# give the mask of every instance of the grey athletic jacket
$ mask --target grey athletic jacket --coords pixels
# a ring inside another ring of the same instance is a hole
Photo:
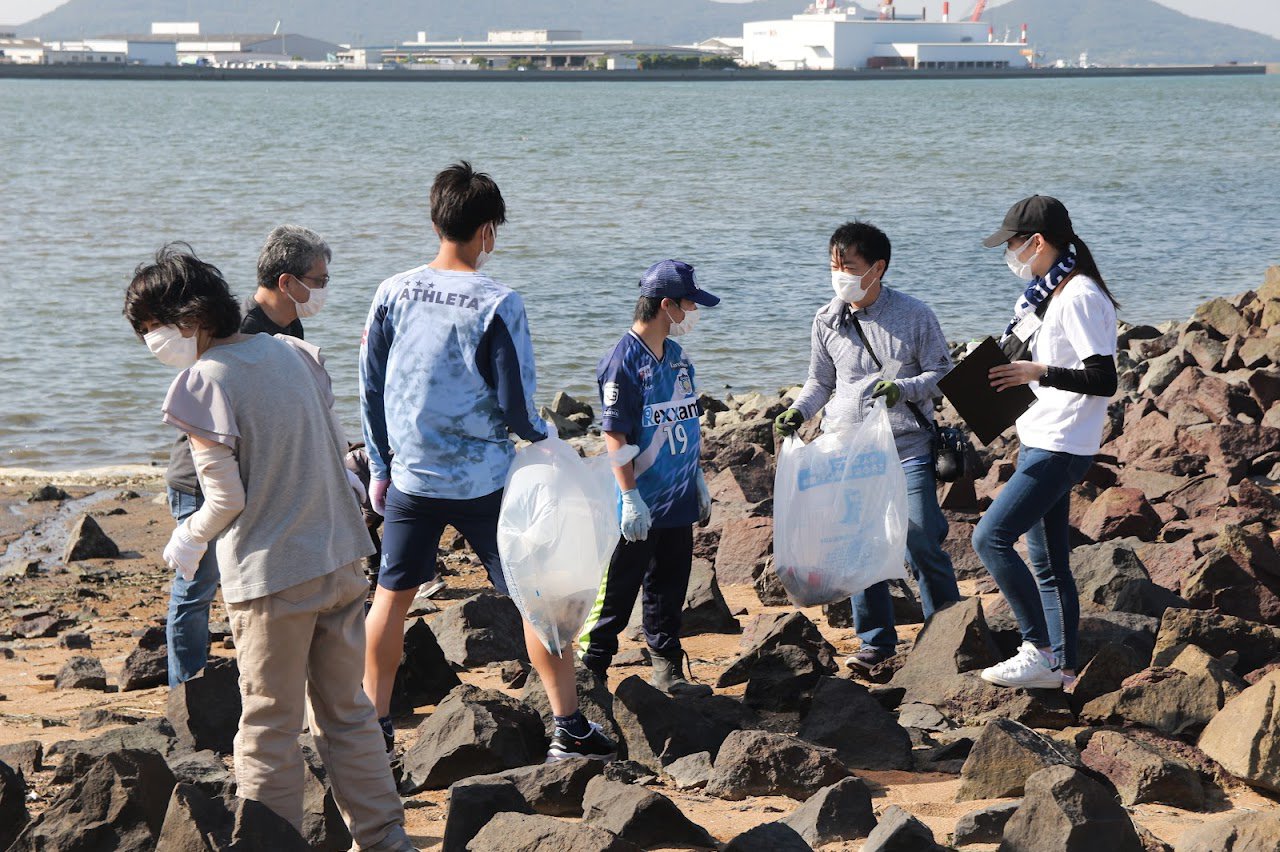
[[[936,383],[952,368],[949,350],[935,314],[924,302],[885,285],[875,303],[855,313],[869,342],[882,364],[892,359],[901,365],[896,381],[902,390],[902,399],[888,413],[901,461],[930,454],[932,437],[904,403],[913,401],[931,423],[933,418],[933,399],[939,396]],[[808,379],[794,405],[808,420],[826,405],[824,431],[830,431],[837,424],[845,427],[860,424],[872,407],[871,393],[881,374],[874,359],[867,353],[851,321],[844,319],[849,306],[835,297],[814,318],[811,341],[811,359]]]

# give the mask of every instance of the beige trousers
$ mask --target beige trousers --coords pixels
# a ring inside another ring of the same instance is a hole
[[[403,805],[396,789],[373,707],[362,689],[364,657],[364,602],[368,586],[358,561],[323,576],[267,596],[226,606],[238,656],[242,714],[234,745],[234,766],[239,796],[258,801],[301,829],[305,763],[298,742],[306,716],[337,805],[359,849],[405,838]]]

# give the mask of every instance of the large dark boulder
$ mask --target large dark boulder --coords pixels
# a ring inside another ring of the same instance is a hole
[[[432,630],[422,618],[411,622],[404,632],[404,648],[393,686],[390,711],[394,716],[411,714],[417,707],[437,704],[462,682],[445,656]]]
[[[814,655],[796,646],[783,645],[761,653],[754,662],[743,700],[749,706],[757,710],[784,712],[802,710],[808,703],[813,690],[829,672]]]
[[[540,814],[528,815],[507,812],[495,815],[467,845],[468,852],[582,852],[639,852],[639,848],[603,829],[580,823],[571,823]]]
[[[167,715],[173,724],[179,743],[185,748],[195,751],[209,749],[224,755],[232,752],[242,710],[238,681],[238,665],[233,658],[218,658],[211,661],[195,676],[170,690],[167,700]]]
[[[782,822],[800,834],[806,842],[813,846],[867,837],[877,824],[871,801],[871,791],[861,779],[849,777],[816,792]]]
[[[104,849],[119,852],[153,852],[164,821],[166,809],[175,781],[162,756],[155,752],[125,749],[106,754],[61,793],[44,812],[21,833],[7,852],[43,852],[48,849],[63,852],[99,852]]]
[[[737,634],[742,632],[741,626],[730,610],[720,590],[712,563],[705,559],[694,559],[682,614],[680,636],[685,637],[708,633],[721,634]]]
[[[1144,564],[1135,549],[1142,543],[1135,539],[1120,539],[1097,544],[1078,547],[1071,552],[1071,569],[1079,592],[1082,608],[1135,613],[1159,618],[1167,608],[1185,606],[1186,602],[1175,594],[1152,582]]]
[[[673,846],[716,849],[717,844],[713,837],[686,817],[674,803],[660,794],[637,785],[629,785],[597,777],[588,783],[584,800],[584,823],[604,829],[642,848],[652,848]]]
[[[886,809],[875,829],[871,832],[862,848],[862,852],[943,852],[943,848],[935,841],[932,831],[923,823],[899,806],[894,805]]]
[[[456,783],[449,788],[449,799],[442,846],[444,852],[465,852],[467,845],[496,814],[509,812],[523,814],[533,814],[532,808],[512,783],[504,780],[487,780],[465,779]]]
[[[403,757],[404,776],[400,786],[403,793],[409,795],[425,789],[441,789],[471,775],[488,774],[544,760],[546,744],[545,729],[539,716],[524,704],[501,693],[464,684],[453,690],[418,728],[416,741]]]
[[[713,772],[706,788],[707,795],[730,800],[739,800],[756,795],[780,795],[803,801],[817,791],[853,774],[838,759],[834,750],[813,745],[794,736],[757,731],[735,731],[725,739],[715,759]]]
[[[1079,771],[1068,766],[1059,765],[1040,770],[1028,779],[1022,804],[1007,823],[1000,847],[1001,852],[1077,852],[1081,850],[1106,850],[1110,852],[1143,852],[1143,845],[1129,815],[1106,787]]]
[[[277,852],[307,852],[312,848],[294,827],[268,807],[254,800],[213,798],[192,785],[178,784],[174,789],[164,816],[163,828],[155,846],[156,852]]]
[[[960,818],[953,833],[954,845],[959,846],[982,843],[998,843],[1002,838],[1005,826],[1013,814],[1022,803],[1019,801],[1000,803],[973,811]]]
[[[657,773],[666,764],[682,757],[704,751],[715,755],[732,728],[724,723],[710,719],[694,708],[700,704],[672,698],[633,674],[616,688],[613,711],[630,759],[639,762]]]
[[[973,745],[961,771],[961,785],[956,797],[957,801],[1011,797],[1021,795],[1027,778],[1039,770],[1053,765],[1080,766],[1079,757],[1071,749],[1015,721],[997,719],[988,723]]]
[[[524,640],[522,619],[514,603],[506,596],[486,592],[474,596],[446,610],[431,622],[430,626],[447,660],[457,667],[468,668],[485,665],[489,663],[528,658]]]
[[[549,816],[582,817],[585,790],[590,780],[602,774],[608,764],[603,761],[584,758],[571,758],[550,763],[519,767],[488,775],[474,776],[459,783],[510,782],[535,812]]]
[[[759,825],[732,838],[723,848],[723,852],[812,852],[812,847],[794,828],[782,822],[770,822]]]
[[[762,654],[782,646],[793,646],[811,655],[823,669],[832,674],[836,673],[835,648],[823,638],[816,625],[799,612],[762,615],[743,636],[741,653],[726,669],[717,682],[719,689],[749,681],[754,667],[758,662]]]
[[[906,701],[938,705],[945,701],[959,674],[991,666],[1002,659],[988,628],[979,599],[971,598],[954,603],[934,613],[921,630],[904,666],[893,677],[891,685],[906,689]]]
[[[875,770],[908,770],[912,764],[910,735],[884,707],[861,685],[845,679],[825,678],[815,690],[808,712],[799,731],[799,737],[812,743],[834,749],[842,763],[851,768]]]
[[[1194,768],[1183,761],[1163,754],[1153,746],[1113,731],[1095,731],[1080,756],[1084,765],[1105,777],[1118,792],[1121,803],[1128,806],[1151,802],[1167,804],[1190,810],[1201,810],[1204,805],[1204,791],[1198,774]]]
[[[151,719],[139,724],[115,729],[88,740],[64,742],[50,748],[48,755],[62,757],[53,777],[54,783],[71,783],[83,775],[106,755],[124,750],[151,751],[165,757],[173,755],[179,747],[174,730],[166,718]]]
[[[339,810],[327,777],[328,772],[314,747],[314,742],[309,735],[303,738],[302,751],[306,768],[304,775],[302,837],[314,852],[347,852],[352,843],[352,836]]]
[[[0,849],[7,849],[29,821],[29,815],[26,805],[26,792],[24,778],[21,772],[14,769],[4,762],[0,762]]]

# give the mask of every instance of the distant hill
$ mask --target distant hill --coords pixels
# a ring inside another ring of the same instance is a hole
[[[53,38],[127,32],[149,32],[150,22],[199,20],[205,33],[271,32],[278,17],[284,30],[342,43],[389,44],[411,39],[424,29],[431,40],[483,39],[489,29],[550,28],[581,30],[587,39],[624,39],[661,44],[689,43],[713,36],[741,36],[743,22],[786,17],[802,12],[808,0],[755,0],[745,3],[720,3],[709,0],[513,0],[380,0],[370,3],[353,3],[348,0],[277,0],[267,3],[229,0],[70,0],[63,5],[19,28],[23,34]]]
[[[1012,0],[989,11],[983,18],[996,26],[997,34],[1002,35],[1006,25],[1015,35],[1022,22],[1029,24],[1030,40],[1047,65],[1060,58],[1074,63],[1082,51],[1087,51],[1090,63],[1110,65],[1133,64],[1214,64],[1232,62],[1280,61],[1280,39],[1237,27],[1193,18],[1149,0]]]

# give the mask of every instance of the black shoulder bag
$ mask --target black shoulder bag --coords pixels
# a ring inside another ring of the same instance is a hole
[[[932,435],[931,448],[935,471],[936,480],[946,483],[954,482],[964,477],[966,466],[966,457],[971,447],[971,443],[962,429],[953,427],[942,427],[925,417],[917,405],[909,401],[903,401],[916,418],[922,427]],[[848,316],[864,347],[878,367],[883,369],[883,364],[875,353],[868,340],[855,313],[850,310]]]

